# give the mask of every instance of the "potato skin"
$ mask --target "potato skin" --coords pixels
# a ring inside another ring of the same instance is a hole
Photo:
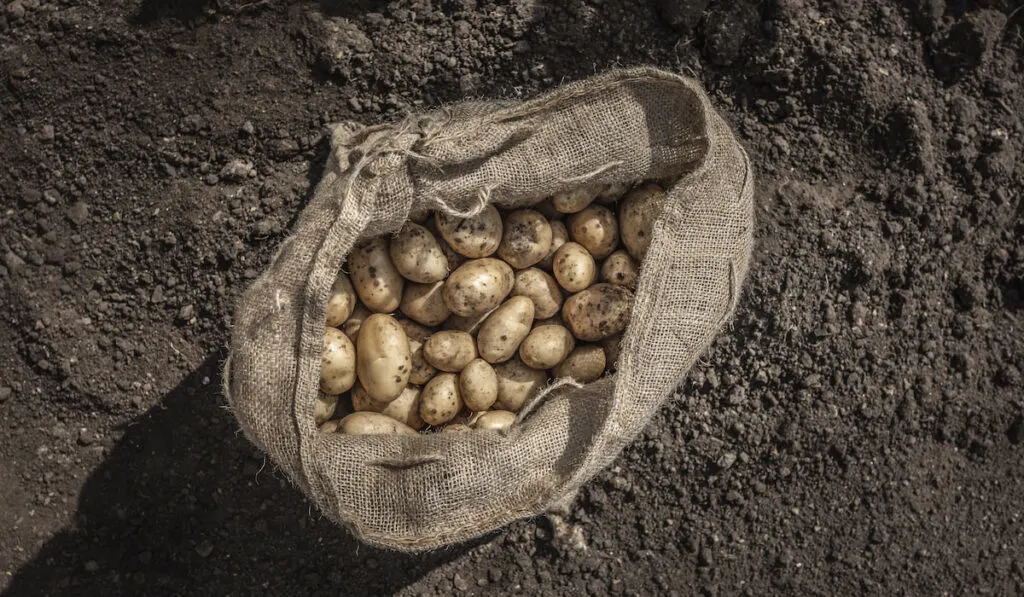
[[[552,230],[552,240],[551,245],[547,254],[536,266],[544,270],[551,271],[553,264],[554,256],[557,250],[563,245],[570,240],[568,230],[566,226],[563,222],[556,220],[550,220],[549,224]]]
[[[595,341],[622,332],[628,324],[630,319],[633,299],[633,294],[626,288],[605,283],[599,283],[570,297],[565,301],[562,313],[565,323],[576,338],[585,341]]]
[[[366,318],[373,314],[367,309],[362,304],[357,303],[352,313],[348,318],[340,327],[353,343],[357,340],[359,330]]]
[[[392,262],[400,274],[409,281],[421,284],[429,284],[443,280],[448,275],[448,260],[433,234],[424,227],[408,221],[399,233],[389,240],[389,253]]]
[[[452,273],[445,282],[443,293],[444,302],[452,313],[464,317],[472,317],[484,314],[500,305],[505,298],[511,291],[514,285],[514,272],[508,263],[495,258],[485,258],[468,261]]]
[[[582,245],[596,259],[603,259],[612,253],[619,245],[619,229],[615,214],[605,206],[593,205],[569,217],[568,229],[572,240]]]
[[[314,414],[314,420],[315,424],[320,425],[329,420],[333,415],[339,399],[338,395],[332,395],[320,392],[315,405]]]
[[[330,327],[337,327],[341,325],[352,315],[357,303],[356,293],[347,274],[339,272],[332,286],[327,304],[326,325]]]
[[[512,358],[522,341],[530,332],[534,316],[534,304],[530,298],[523,296],[518,296],[511,298],[494,311],[482,324],[477,335],[477,347],[481,357],[489,363],[500,363]]]
[[[478,333],[480,326],[493,311],[493,309],[484,314],[471,317],[464,317],[452,314],[444,323],[442,329],[452,331],[462,331],[474,336]]]
[[[551,369],[555,367],[568,357],[575,347],[575,339],[568,329],[559,325],[545,325],[533,329],[520,345],[519,350],[519,355],[524,364],[534,369]]]
[[[494,410],[483,413],[473,424],[473,429],[500,431],[509,429],[516,419],[516,414],[512,412],[501,410]]]
[[[571,293],[577,293],[589,287],[596,278],[596,263],[588,251],[580,244],[573,242],[567,242],[555,254],[553,266],[554,277],[565,290]]]
[[[435,225],[442,238],[448,243],[451,248],[460,254],[473,259],[488,257],[496,251],[501,241],[503,233],[503,225],[500,213],[494,205],[487,205],[481,213],[471,218],[465,219],[456,218],[437,211],[435,217]]]
[[[660,186],[650,183],[629,192],[621,205],[619,211],[619,223],[622,241],[631,256],[639,262],[643,260],[652,240],[654,224],[664,205],[666,195]]]
[[[606,366],[606,360],[605,353],[602,347],[597,345],[581,345],[571,352],[566,359],[559,364],[554,370],[554,377],[559,378],[570,377],[581,383],[590,383],[600,378],[604,373]]]
[[[563,299],[561,289],[554,278],[539,268],[527,268],[515,273],[515,282],[512,292],[512,296],[526,296],[532,300],[535,308],[534,316],[538,319],[545,319],[555,316],[561,308]]]
[[[530,267],[539,262],[548,254],[552,239],[552,232],[551,227],[547,219],[537,211],[529,209],[519,209],[508,214],[504,223],[504,230],[502,239],[497,250],[498,256],[514,268],[519,269]]]
[[[351,270],[350,277],[352,284],[362,303],[371,311],[378,313],[390,313],[397,309],[400,303],[405,281],[392,262],[389,253],[389,240],[385,237],[378,237],[357,245],[351,254],[348,261]]]
[[[615,203],[627,193],[631,185],[627,183],[612,183],[603,188],[598,195],[595,202],[607,206]]]
[[[330,327],[325,329],[321,367],[320,388],[323,393],[334,395],[341,394],[349,390],[355,382],[356,374],[357,351],[348,336],[336,328]]]
[[[371,399],[377,402],[386,403],[396,399],[408,384],[412,368],[411,351],[407,336],[397,321],[393,317],[383,314],[373,314],[362,324],[357,341],[357,371],[359,380]]]
[[[358,382],[352,391],[353,406],[357,412],[375,412],[383,414],[419,431],[423,426],[423,422],[419,415],[420,397],[421,390],[414,386],[407,386],[400,395],[389,403],[378,403],[370,399]]]
[[[438,325],[447,319],[451,314],[443,298],[445,282],[439,281],[431,284],[425,284],[411,283],[407,284],[399,308],[405,316],[423,325],[432,327]]]
[[[614,370],[619,357],[622,338],[622,334],[614,334],[601,340],[601,345],[605,355],[606,368],[610,371]]]
[[[463,406],[462,400],[460,396],[457,375],[450,373],[440,373],[427,383],[421,392],[420,401],[420,418],[432,426],[441,425],[450,421],[459,413]]]
[[[415,435],[418,431],[388,416],[374,412],[355,412],[343,418],[338,424],[337,432],[352,435]]]
[[[436,368],[427,363],[423,356],[423,346],[432,333],[430,330],[414,322],[406,320],[400,320],[399,322],[409,342],[411,355],[411,361],[410,384],[423,385],[437,373]]]
[[[592,203],[597,197],[600,188],[590,185],[553,195],[551,199],[552,205],[556,211],[566,214],[576,213],[584,209]]]
[[[472,336],[466,332],[454,331],[442,331],[433,334],[425,342],[423,348],[423,354],[425,361],[438,370],[453,373],[457,373],[463,370],[465,366],[478,356],[476,344]]]
[[[490,364],[478,357],[465,366],[459,375],[459,384],[460,394],[466,407],[472,411],[485,411],[493,405],[497,398],[497,376]]]
[[[517,357],[494,367],[498,380],[498,396],[494,406],[498,409],[516,412],[529,400],[538,394],[548,381],[548,377],[545,371],[529,368]]]
[[[621,249],[614,252],[605,259],[601,266],[601,279],[606,282],[631,288],[635,285],[636,280],[639,274],[638,268],[636,263],[627,251]]]

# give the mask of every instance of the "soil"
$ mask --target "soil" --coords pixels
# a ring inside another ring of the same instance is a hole
[[[337,0],[301,3],[282,0],[13,0],[0,7],[0,587],[4,595],[432,595],[1021,594],[1024,590],[1024,265],[1024,89],[1024,5],[1018,0],[657,0]],[[327,151],[322,125],[347,118],[372,124],[462,98],[521,98],[617,65],[651,64],[700,78],[752,154],[758,171],[757,253],[737,315],[672,399],[612,467],[585,486],[567,514],[522,521],[468,545],[412,557],[366,548],[329,523],[239,434],[220,393],[220,370],[236,298],[266,263],[310,193]]]

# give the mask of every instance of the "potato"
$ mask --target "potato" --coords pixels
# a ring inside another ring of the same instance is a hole
[[[554,370],[554,377],[559,378],[570,377],[581,383],[589,383],[597,380],[603,375],[606,364],[605,353],[601,346],[593,345],[581,345],[571,352]]]
[[[439,370],[454,373],[462,371],[466,365],[478,356],[476,345],[472,336],[466,332],[454,331],[443,331],[432,334],[426,341],[423,347],[423,356],[427,363]]]
[[[555,210],[566,214],[579,212],[589,206],[597,197],[600,187],[596,187],[592,185],[588,185],[574,190],[556,194],[551,198],[552,204]]]
[[[512,292],[512,296],[525,296],[533,300],[535,311],[535,318],[545,319],[555,316],[561,308],[563,299],[562,291],[555,279],[541,269],[529,268],[515,272],[515,282]]]
[[[445,282],[443,293],[444,302],[451,312],[463,317],[471,317],[481,315],[497,308],[511,291],[514,285],[514,273],[509,264],[495,258],[484,258],[468,261],[453,272]]]
[[[475,422],[473,426],[474,429],[499,431],[506,430],[515,422],[516,417],[515,413],[502,410],[494,410],[482,414]]]
[[[359,383],[352,390],[353,404],[357,412],[374,412],[383,414],[412,428],[418,430],[424,426],[419,414],[421,392],[419,388],[412,386],[407,386],[397,398],[388,403],[378,403],[369,398]]]
[[[497,398],[497,376],[492,367],[485,360],[478,358],[470,362],[461,372],[459,376],[459,388],[461,397],[466,407],[473,411],[485,411],[493,405]]]
[[[330,327],[337,327],[343,324],[352,314],[357,302],[356,294],[347,274],[339,272],[332,286],[327,304],[326,325]]]
[[[349,258],[350,278],[355,290],[363,304],[371,311],[377,313],[390,313],[399,307],[405,281],[392,262],[388,250],[389,243],[387,237],[378,237],[360,244],[354,249]]]
[[[351,435],[416,435],[416,430],[388,416],[374,412],[355,412],[341,419],[338,425],[338,432]]]
[[[351,314],[341,327],[343,331],[349,338],[352,342],[356,341],[360,329],[363,323],[372,313],[361,304],[357,303]]]
[[[554,208],[551,198],[548,198],[530,207],[549,220],[559,220],[565,215]]]
[[[440,427],[440,432],[444,433],[472,431],[473,428],[465,424],[459,423],[450,423],[444,425]]]
[[[594,205],[572,215],[569,220],[568,229],[572,240],[582,245],[596,259],[602,259],[608,256],[618,247],[619,239],[618,224],[614,212],[604,206]]]
[[[443,298],[445,281],[440,281],[430,284],[423,284],[411,283],[407,284],[399,307],[401,312],[412,320],[427,326],[434,326],[438,325],[448,318],[451,314]]]
[[[620,352],[620,348],[622,337],[620,333],[601,339],[601,345],[605,354],[606,367],[610,370],[614,369],[619,357]]]
[[[482,324],[477,335],[477,347],[481,357],[490,363],[498,363],[506,361],[513,356],[524,338],[529,334],[534,317],[534,307],[533,302],[530,298],[523,296],[517,296],[511,298],[494,311]]]
[[[627,183],[611,183],[599,192],[595,202],[604,205],[612,205],[624,196],[631,186]]]
[[[642,261],[645,256],[651,242],[655,223],[664,205],[666,194],[657,184],[649,183],[630,192],[622,203],[619,210],[619,223],[623,243],[632,257],[638,261]]]
[[[639,273],[638,268],[636,263],[626,250],[618,250],[609,255],[601,265],[601,279],[609,283],[628,287],[632,287],[635,283]]]
[[[389,240],[389,252],[392,262],[400,274],[409,281],[422,284],[429,284],[443,280],[448,275],[448,261],[436,239],[425,227],[408,221],[399,233]]]
[[[397,398],[409,382],[412,366],[410,345],[405,333],[399,323],[393,317],[383,314],[373,314],[362,324],[357,341],[357,372],[360,383],[373,401],[386,403]]]
[[[553,270],[554,276],[560,285],[566,290],[571,293],[579,292],[589,287],[594,281],[596,277],[596,263],[588,251],[581,245],[575,242],[568,242],[558,249],[554,257]]]
[[[552,239],[552,231],[548,220],[538,212],[530,209],[520,209],[508,214],[505,221],[502,239],[497,250],[498,256],[514,268],[518,269],[530,267],[541,261],[548,254]]]
[[[479,328],[486,319],[493,311],[493,309],[484,314],[471,317],[463,317],[456,315],[452,315],[446,320],[442,326],[444,330],[461,331],[468,333],[474,336],[478,333]]]
[[[548,253],[536,266],[545,270],[551,270],[555,252],[563,245],[569,241],[569,235],[565,224],[561,221],[553,220],[548,222],[552,230],[552,239],[551,246]]]
[[[496,207],[489,205],[479,214],[469,219],[455,218],[440,212],[435,213],[435,224],[442,238],[457,252],[469,258],[476,259],[490,256],[496,251],[502,239],[503,227],[501,216]]]
[[[519,355],[524,364],[534,369],[549,369],[553,368],[563,361],[575,348],[575,340],[571,332],[565,327],[558,325],[548,325],[534,328],[522,342],[519,348]]]
[[[538,394],[548,381],[548,377],[545,371],[529,368],[518,357],[494,367],[498,382],[498,394],[495,405],[498,409],[516,412],[529,400]]]
[[[350,394],[354,411],[359,412],[380,412],[387,404],[378,404],[372,400],[358,380],[353,387]]]
[[[563,319],[560,312],[551,317],[546,319],[535,319],[533,325],[533,329],[546,325],[557,325],[565,327]]]
[[[567,326],[578,339],[585,341],[596,341],[611,335],[622,332],[628,324],[631,314],[633,295],[629,290],[623,287],[605,283],[599,283],[565,300],[562,314]]]
[[[422,420],[431,425],[440,425],[446,423],[454,418],[462,408],[463,404],[460,396],[457,376],[453,373],[440,373],[427,383],[421,392],[420,401],[420,416]]]
[[[340,425],[341,421],[340,419],[332,419],[325,422],[319,425],[318,430],[319,432],[328,434],[332,433],[336,433]]]
[[[330,419],[333,415],[338,402],[338,396],[328,394],[321,392],[316,400],[314,412],[314,420],[315,424],[320,425]]]
[[[324,393],[335,395],[343,393],[349,390],[355,382],[357,354],[356,348],[345,334],[336,328],[330,327],[325,329],[321,367],[320,388]]]
[[[411,355],[411,364],[410,383],[418,385],[424,384],[436,374],[437,370],[424,360],[423,353],[423,346],[432,333],[429,329],[411,321],[401,319],[399,322],[409,342]]]

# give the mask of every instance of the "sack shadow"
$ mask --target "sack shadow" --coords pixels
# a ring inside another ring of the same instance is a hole
[[[213,353],[150,411],[129,423],[103,463],[92,472],[82,489],[74,522],[47,542],[33,560],[19,569],[11,579],[5,596],[105,596],[121,594],[193,594],[226,595],[255,591],[265,594],[335,594],[339,586],[350,596],[388,595],[417,580],[432,569],[463,554],[472,544],[421,555],[382,551],[359,543],[347,532],[320,516],[300,492],[243,437],[220,392],[220,370],[225,354]]]

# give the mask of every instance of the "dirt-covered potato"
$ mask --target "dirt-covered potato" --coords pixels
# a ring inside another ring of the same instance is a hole
[[[488,312],[499,306],[514,286],[514,272],[508,263],[495,258],[484,258],[468,261],[452,273],[445,282],[443,293],[444,302],[452,313],[464,317],[474,317]]]
[[[634,294],[624,287],[605,283],[599,283],[568,298],[564,303],[562,315],[567,326],[578,339],[585,341],[595,341],[623,331],[629,322]]]
[[[596,280],[596,264],[594,259],[583,246],[575,242],[568,242],[561,246],[554,256],[553,270],[554,276],[563,289],[571,293],[577,293],[589,287]]]
[[[569,234],[566,226],[563,222],[555,220],[549,220],[552,231],[552,240],[551,245],[547,254],[536,266],[542,269],[550,271],[553,265],[554,256],[558,249],[567,242],[569,242]]]
[[[314,421],[318,426],[330,419],[334,414],[339,398],[337,395],[332,395],[321,392],[316,401],[314,411]]]
[[[497,376],[490,364],[478,357],[465,366],[459,375],[459,387],[461,397],[466,407],[473,411],[485,411],[493,405],[497,398]]]
[[[387,237],[376,237],[355,247],[348,260],[350,271],[350,278],[354,288],[363,304],[371,311],[377,313],[390,313],[397,309],[401,300],[405,281],[392,262],[389,253]]]
[[[466,219],[456,218],[439,212],[435,213],[435,224],[439,233],[452,249],[463,255],[472,259],[478,259],[492,255],[497,249],[502,239],[503,227],[501,216],[496,207],[489,205],[479,215]]]
[[[448,275],[448,261],[436,239],[431,232],[424,227],[408,221],[399,233],[389,240],[389,252],[392,262],[400,274],[409,281],[422,284],[431,284],[442,280]]]
[[[410,346],[407,336],[396,319],[386,314],[375,314],[367,318],[360,330],[356,345],[358,379],[372,400],[385,404],[398,397],[408,384],[412,367]]]
[[[546,371],[529,368],[517,357],[494,367],[498,382],[498,395],[495,405],[498,409],[516,412],[529,400],[538,394],[548,381],[548,376]]]
[[[601,265],[601,279],[609,283],[629,287],[634,285],[639,274],[637,263],[626,250],[618,250],[609,255]]]
[[[426,341],[432,334],[430,330],[414,322],[406,320],[400,320],[399,322],[409,341],[411,357],[411,364],[410,383],[418,385],[424,384],[436,374],[437,370],[428,363],[423,356],[423,347]]]
[[[654,224],[664,205],[666,194],[661,187],[653,183],[649,183],[633,190],[626,197],[619,208],[619,224],[622,241],[632,257],[638,261],[643,261],[652,239]]]
[[[552,232],[551,227],[547,219],[537,211],[530,209],[519,209],[508,214],[504,223],[504,230],[502,239],[497,250],[498,256],[514,268],[519,269],[530,267],[541,261],[548,253],[552,239]]]
[[[596,259],[602,259],[608,256],[618,247],[619,239],[618,224],[614,212],[606,207],[598,205],[593,205],[569,217],[568,229],[572,240],[581,245]]]
[[[565,214],[576,213],[588,207],[597,197],[600,187],[596,187],[592,185],[588,185],[573,190],[553,195],[551,199],[554,209],[559,212]]]
[[[534,304],[530,298],[523,296],[515,296],[505,302],[488,317],[481,326],[476,338],[477,348],[481,357],[490,363],[498,363],[506,361],[513,356],[524,338],[529,334],[534,317]]]
[[[558,378],[569,377],[580,383],[590,383],[600,378],[604,372],[606,364],[605,352],[600,345],[580,345],[568,355],[554,370],[554,376]]]
[[[388,403],[379,403],[371,400],[358,382],[352,391],[352,401],[356,412],[378,412],[405,424],[416,430],[423,428],[423,422],[419,415],[420,399],[421,390],[413,386],[407,386],[397,398]]]
[[[423,354],[425,361],[438,370],[453,373],[457,373],[463,370],[467,364],[478,356],[476,344],[473,337],[469,333],[458,331],[443,331],[432,334],[423,345]]]
[[[374,412],[356,412],[346,416],[339,422],[337,432],[352,435],[414,435],[418,431],[386,415]]]
[[[357,303],[352,313],[342,325],[341,329],[352,342],[356,341],[360,329],[363,323],[372,313],[361,304]]]
[[[463,406],[459,391],[458,376],[453,373],[440,373],[425,385],[420,396],[420,416],[422,420],[431,425],[441,425],[450,421],[459,413]]]
[[[624,196],[631,186],[626,183],[613,183],[603,188],[598,195],[595,202],[604,205],[612,205]]]
[[[339,272],[332,286],[327,304],[326,325],[330,327],[337,327],[344,323],[352,314],[357,302],[355,291],[347,274]]]
[[[606,365],[610,370],[614,369],[619,357],[622,338],[622,334],[614,334],[601,340],[601,345],[605,355],[605,361]]]
[[[515,421],[516,417],[515,413],[502,410],[496,410],[483,413],[476,420],[473,425],[473,429],[499,431],[508,429]]]
[[[513,296],[526,296],[533,301],[535,310],[534,314],[535,318],[544,319],[555,316],[561,308],[563,297],[560,287],[554,278],[539,268],[527,268],[515,273],[515,282],[512,293]]]
[[[336,328],[330,327],[325,329],[321,365],[320,388],[325,394],[337,395],[348,391],[355,382],[356,370],[356,358],[357,352],[350,339],[342,332]]]
[[[474,336],[478,333],[479,328],[486,319],[493,311],[493,309],[484,314],[471,317],[464,317],[456,315],[452,315],[444,322],[442,327],[444,330],[461,331],[468,333]]]
[[[575,339],[568,329],[559,325],[548,325],[534,328],[519,346],[519,355],[524,364],[532,368],[545,370],[554,368],[566,358],[575,349]]]
[[[448,318],[451,314],[443,298],[445,282],[443,280],[430,284],[407,283],[399,308],[404,315],[423,325],[430,326],[438,325]]]

